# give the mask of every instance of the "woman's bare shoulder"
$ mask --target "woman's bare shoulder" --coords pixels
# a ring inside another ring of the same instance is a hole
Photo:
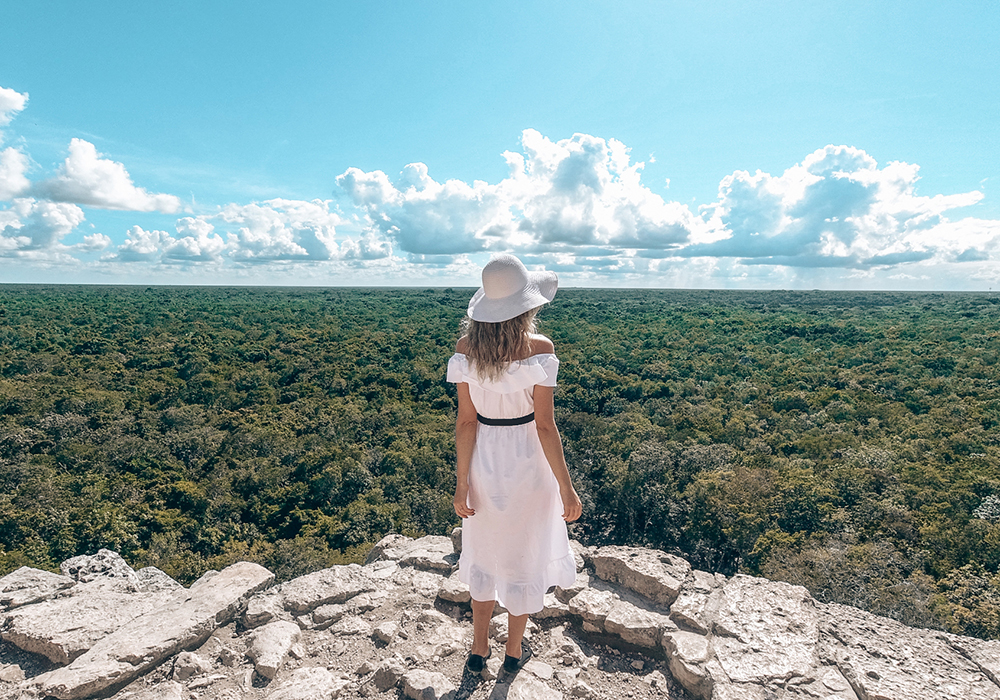
[[[461,336],[463,337],[459,338],[456,344],[455,353],[466,354],[468,347],[468,341],[466,336]]]
[[[530,337],[532,355],[545,354],[554,353],[554,345],[552,341],[544,335],[538,334],[532,334]]]

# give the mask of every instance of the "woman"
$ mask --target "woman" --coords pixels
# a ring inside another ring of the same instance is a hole
[[[474,639],[466,666],[472,673],[480,673],[491,653],[487,631],[496,600],[508,610],[509,618],[504,669],[512,674],[525,664],[533,652],[522,639],[529,614],[542,610],[545,592],[552,586],[570,587],[575,579],[575,562],[569,548],[566,524],[581,517],[581,503],[570,479],[554,417],[553,393],[559,363],[550,339],[534,333],[534,318],[540,306],[551,301],[557,290],[557,276],[550,272],[531,273],[512,254],[494,257],[482,271],[482,285],[470,302],[462,336],[448,365],[447,381],[457,383],[459,404],[456,428],[457,480],[453,506],[463,522],[459,579],[471,587]]]

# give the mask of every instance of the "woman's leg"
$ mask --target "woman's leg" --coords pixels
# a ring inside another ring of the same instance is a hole
[[[508,613],[508,638],[506,644],[506,655],[520,658],[522,652],[521,648],[521,644],[528,619],[528,614],[515,616]]]
[[[495,605],[495,601],[477,601],[473,599],[472,604],[474,636],[471,653],[481,656],[486,656],[489,649],[489,625]]]

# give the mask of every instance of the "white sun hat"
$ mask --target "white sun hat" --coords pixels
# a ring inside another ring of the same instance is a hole
[[[499,254],[492,258],[482,271],[482,286],[474,295],[469,303],[468,314],[474,321],[496,323],[514,318],[530,310],[552,301],[557,291],[558,279],[556,273],[548,271],[530,272],[516,256],[509,254]]]

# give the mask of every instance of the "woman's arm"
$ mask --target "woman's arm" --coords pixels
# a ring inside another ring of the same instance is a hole
[[[468,383],[457,383],[458,403],[458,411],[456,427],[457,483],[453,502],[456,513],[462,518],[473,516],[475,512],[468,504],[469,483],[468,482],[471,459],[476,439],[478,424],[477,413],[470,396]]]
[[[576,521],[582,514],[582,504],[572,484],[565,458],[560,436],[554,418],[554,393],[552,387],[537,385],[534,388],[534,408],[536,428],[545,456],[558,483],[564,507],[563,519],[568,522]]]

